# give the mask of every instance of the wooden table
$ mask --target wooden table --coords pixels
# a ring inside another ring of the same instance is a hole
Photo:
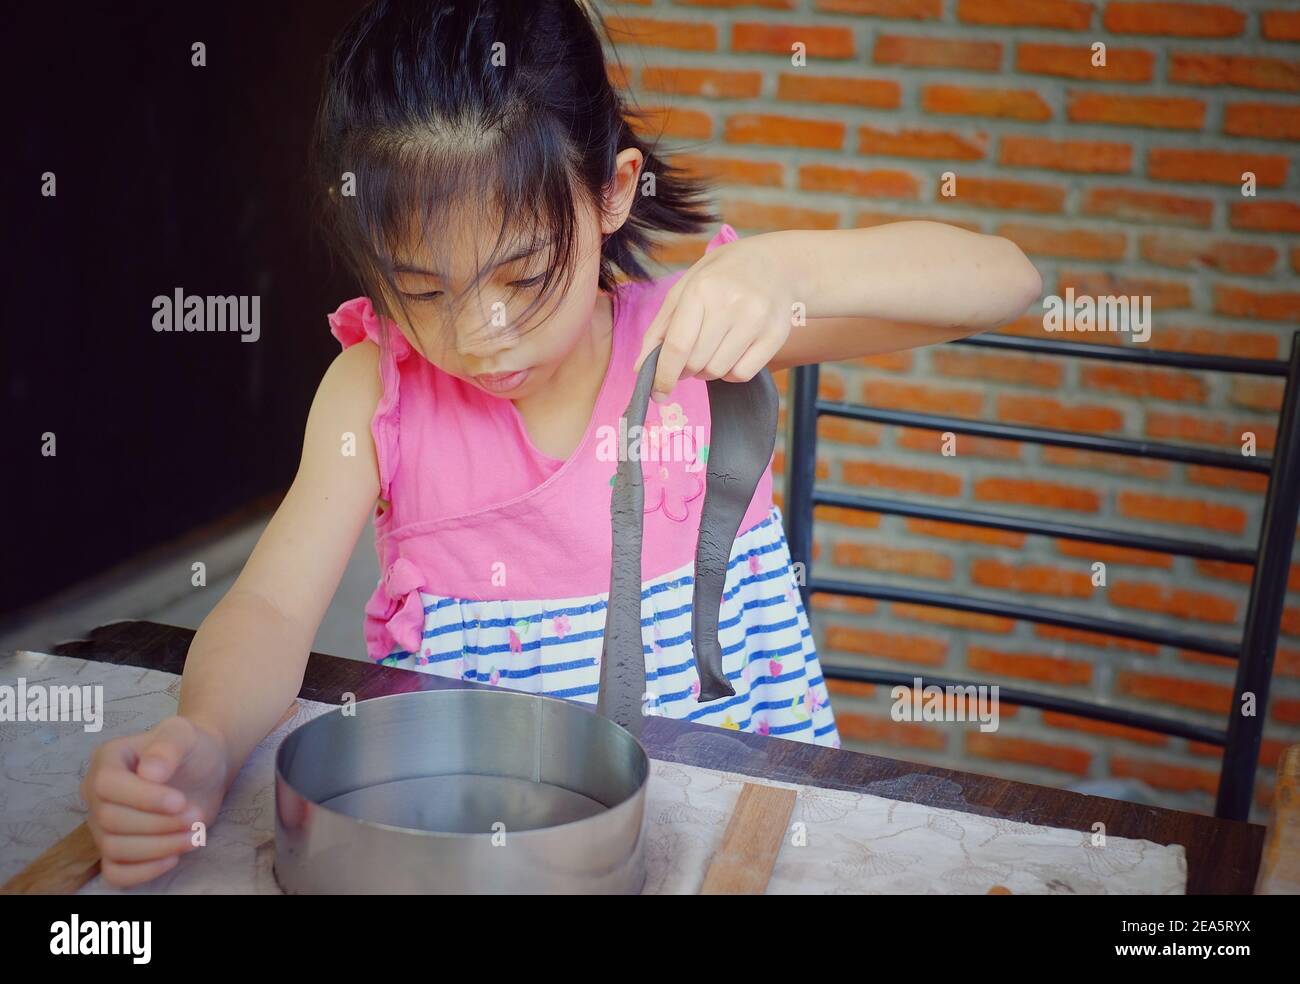
[[[1188,861],[1188,894],[1252,894],[1266,829],[1258,825],[1084,795],[1059,789],[747,733],[733,732],[661,717],[648,718],[642,740],[652,758],[712,769],[731,771],[765,779],[861,792],[946,809],[1086,832],[1100,820],[1108,835],[1184,845]],[[65,643],[53,650],[58,655],[181,673],[194,631],[145,621],[126,621],[98,627],[88,639]],[[416,690],[458,689],[483,686],[418,672],[312,653],[299,697],[332,704],[340,704],[346,691],[360,699]]]

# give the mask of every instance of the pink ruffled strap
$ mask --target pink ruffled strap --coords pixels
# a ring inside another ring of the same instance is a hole
[[[729,223],[722,223],[718,233],[710,240],[705,249],[706,254],[714,249],[732,242],[736,241],[739,237],[734,228]]]
[[[393,498],[391,488],[400,461],[399,443],[400,406],[399,397],[400,372],[397,363],[407,358],[412,350],[397,325],[390,322],[385,326],[368,297],[361,296],[342,303],[328,318],[331,332],[345,350],[367,338],[380,348],[380,371],[383,391],[370,425],[378,462],[380,497],[392,503]]]
[[[343,302],[335,311],[327,316],[331,332],[345,349],[367,338],[383,349],[385,338],[384,326],[380,317],[374,310],[371,300],[367,297],[362,296]],[[390,321],[387,327],[387,342],[392,347],[394,357],[398,360],[406,359],[410,352],[410,347],[400,330]]]

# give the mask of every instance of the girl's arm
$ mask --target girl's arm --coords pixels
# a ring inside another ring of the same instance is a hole
[[[253,749],[275,725],[300,690],[312,641],[378,495],[378,475],[370,422],[381,394],[377,346],[366,340],[339,354],[323,377],[309,413],[301,459],[295,479],[233,586],[202,623],[188,651],[177,712],[219,739],[226,752],[228,787]],[[344,455],[344,434],[355,435],[355,456]]]
[[[795,326],[768,366],[771,370],[875,354],[948,341],[996,328],[1017,318],[1042,295],[1041,277],[1035,267],[1012,241],[937,222],[907,221],[860,229],[774,233],[770,248],[789,264],[793,294],[805,303],[807,324]]]
[[[1041,276],[1011,240],[932,221],[903,221],[863,229],[773,232],[737,240],[708,253],[672,285],[645,336],[636,369],[651,349],[662,343],[653,396],[661,401],[683,375],[745,382],[766,366],[774,371],[796,365],[853,358],[947,341],[992,329],[1018,318],[1042,294]]]

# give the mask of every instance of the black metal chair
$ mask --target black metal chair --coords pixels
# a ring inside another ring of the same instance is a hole
[[[1237,659],[1233,709],[1225,730],[1114,706],[1000,686],[999,698],[1013,704],[1061,712],[1212,744],[1224,748],[1215,816],[1243,820],[1249,815],[1300,502],[1300,332],[1295,333],[1289,360],[1269,360],[1141,350],[1129,347],[994,335],[977,336],[950,344],[1152,366],[1286,378],[1274,457],[1252,457],[1230,452],[1036,427],[998,424],[933,414],[894,411],[818,398],[819,365],[794,369],[788,404],[785,515],[792,560],[804,570],[803,598],[811,616],[810,596],[816,592],[909,603],[1005,617],[1171,646]],[[1266,474],[1269,478],[1257,548],[1252,550],[1176,538],[862,495],[820,490],[815,487],[817,420],[822,415]],[[813,511],[818,504],[1136,548],[1255,566],[1241,641],[1226,641],[1183,631],[1000,600],[890,585],[817,578],[812,571]],[[890,685],[912,685],[914,672],[827,665],[822,661],[826,678]],[[979,685],[977,681],[929,678],[925,681],[942,687]],[[1255,715],[1240,714],[1244,693],[1255,694]]]

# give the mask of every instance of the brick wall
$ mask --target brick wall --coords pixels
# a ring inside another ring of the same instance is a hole
[[[1147,295],[1153,306],[1152,348],[1284,358],[1300,316],[1300,180],[1294,158],[1300,129],[1300,10],[1282,0],[1227,3],[1080,2],[1076,0],[627,0],[599,4],[623,59],[611,72],[648,114],[642,129],[663,134],[678,161],[714,178],[722,215],[745,235],[775,229],[868,226],[904,218],[929,218],[1008,237],[1021,245],[1043,273],[1044,293]],[[943,457],[935,432],[824,420],[818,450],[821,481],[921,500],[1252,545],[1260,518],[1263,482],[1243,473],[969,438],[959,438],[957,457]],[[1275,436],[1281,383],[1254,377],[1134,368],[944,346],[824,366],[824,395],[882,406],[1238,449],[1241,431],[1254,430],[1266,455]],[[1037,603],[1234,635],[1243,620],[1250,568],[908,519],[817,510],[817,571],[957,591],[1012,592]],[[826,662],[888,666],[1056,691],[1223,726],[1232,695],[1233,661],[1001,619],[928,608],[818,597],[813,606],[817,641]],[[1210,812],[1217,781],[1217,748],[1007,705],[996,735],[966,724],[901,724],[890,720],[888,688],[840,685],[832,698],[849,748],[1055,785],[1102,777],[1135,777],[1153,786],[1164,806]],[[1293,565],[1257,791],[1256,819],[1265,817],[1279,751],[1300,738],[1300,568]],[[701,255],[703,240],[671,244],[661,257],[671,267]],[[1006,332],[1046,338],[1038,308]],[[1108,586],[1094,590],[1089,571],[1094,560],[1108,565]],[[1257,195],[1242,195],[1242,171],[1256,174]],[[1091,65],[1092,44],[1106,45],[1106,67]],[[956,175],[956,195],[940,194],[944,171]],[[1056,335],[1074,340],[1115,343],[1115,336]],[[806,65],[791,64],[796,42],[807,51]]]

